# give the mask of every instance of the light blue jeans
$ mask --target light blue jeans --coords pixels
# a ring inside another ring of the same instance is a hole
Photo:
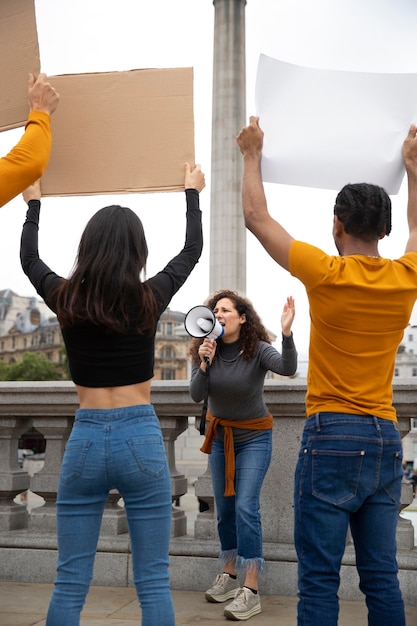
[[[241,569],[250,569],[256,567],[261,574],[264,569],[264,561],[262,551],[262,534],[260,510],[260,494],[264,478],[270,464],[272,447],[272,430],[268,430],[251,440],[234,444],[235,456],[235,496],[224,496],[225,486],[225,466],[224,443],[218,439],[214,440],[209,458],[213,489],[217,512],[217,525],[221,546],[220,557],[225,563],[236,559],[236,566]]]
[[[110,489],[117,489],[124,500],[131,544],[134,582],[142,612],[142,626],[174,626],[175,620],[169,585],[169,549],[172,505],[170,475],[160,425],[152,405],[139,405],[119,409],[101,410],[80,409],[76,413],[74,426],[66,447],[60,475],[57,497],[58,564],[55,585],[46,621],[46,626],[79,626],[81,613],[92,578],[94,561],[104,509]]]
[[[354,543],[361,590],[366,596],[369,626],[405,626],[404,606],[397,576],[396,547],[396,530],[398,518],[402,476],[402,447],[397,423],[371,416],[334,413],[321,413],[310,417],[305,425],[295,476],[295,541],[299,562],[298,570],[299,582],[298,626],[336,626],[338,621],[338,592],[340,580],[339,574],[349,525]]]

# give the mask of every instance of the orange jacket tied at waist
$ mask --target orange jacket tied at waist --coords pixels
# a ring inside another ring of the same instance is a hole
[[[235,496],[234,484],[235,470],[235,456],[234,451],[233,428],[241,428],[253,430],[270,430],[273,426],[273,418],[270,412],[267,417],[255,418],[250,420],[236,421],[214,417],[208,410],[206,418],[209,423],[204,442],[200,450],[205,453],[211,454],[212,444],[215,438],[217,425],[223,426],[224,430],[224,445],[226,469],[226,486],[224,496]]]

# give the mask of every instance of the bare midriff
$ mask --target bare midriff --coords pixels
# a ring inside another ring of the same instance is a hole
[[[81,409],[111,409],[137,405],[150,404],[151,378],[150,380],[130,385],[110,387],[96,388],[87,387],[76,385],[78,395]]]

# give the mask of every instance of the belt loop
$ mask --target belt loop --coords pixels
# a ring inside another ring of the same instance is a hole
[[[319,432],[320,432],[321,429],[320,424],[320,413],[316,413],[315,415],[316,427],[316,431]]]
[[[381,430],[379,422],[377,417],[376,416],[372,416],[373,418],[374,423],[375,427],[378,432]]]

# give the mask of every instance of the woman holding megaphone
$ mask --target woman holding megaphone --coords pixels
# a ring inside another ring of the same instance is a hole
[[[295,314],[294,298],[288,297],[281,316],[282,336],[282,354],[272,346],[268,333],[250,301],[231,290],[222,290],[213,294],[206,303],[223,330],[214,340],[212,336],[196,336],[191,344],[192,371],[190,385],[191,398],[197,402],[204,400],[207,393],[207,378],[209,378],[207,422],[208,427],[202,451],[208,453],[217,513],[217,525],[221,545],[220,556],[223,563],[223,572],[217,576],[211,588],[204,595],[209,602],[222,602],[234,598],[224,609],[224,616],[234,620],[245,620],[262,611],[258,589],[258,574],[263,572],[265,563],[262,554],[262,536],[260,512],[260,493],[263,481],[269,466],[272,452],[272,417],[265,404],[263,394],[264,379],[268,371],[287,376],[295,375],[297,367],[297,354],[291,330]],[[238,584],[237,573],[241,568],[245,573],[242,587]],[[198,318],[198,327],[202,325]]]

